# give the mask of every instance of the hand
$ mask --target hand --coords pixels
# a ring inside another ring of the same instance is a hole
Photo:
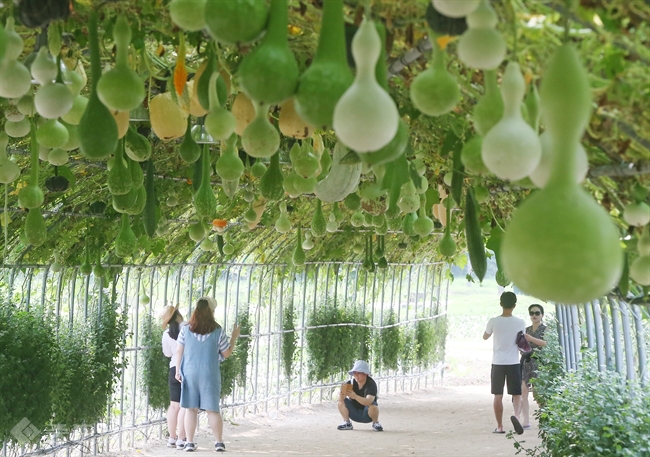
[[[179,372],[177,372],[175,376],[175,378],[178,382],[182,382],[182,378]]]
[[[533,338],[534,339],[531,335],[527,334],[523,335],[528,342],[533,342]]]
[[[231,335],[233,339],[237,339],[239,337],[240,333],[240,328],[239,324],[235,324],[232,331]]]

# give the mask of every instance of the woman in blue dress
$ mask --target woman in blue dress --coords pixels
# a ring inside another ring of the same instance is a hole
[[[216,299],[209,297],[202,297],[198,301],[188,325],[182,328],[177,340],[176,362],[178,367],[177,378],[181,384],[181,392],[180,407],[186,408],[185,425],[187,440],[184,450],[190,452],[196,450],[197,446],[194,440],[199,409],[205,410],[208,415],[208,421],[215,438],[215,451],[225,451],[225,446],[223,442],[223,422],[220,412],[221,375],[220,370],[220,363],[231,355],[236,340],[240,332],[239,326],[235,324],[229,341],[222,328],[215,320],[213,313],[216,306]]]

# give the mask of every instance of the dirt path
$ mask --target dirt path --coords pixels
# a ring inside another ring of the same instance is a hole
[[[339,431],[335,428],[341,421],[334,402],[281,410],[234,420],[224,426],[224,437],[229,455],[240,456],[256,455],[271,456],[301,455],[308,456],[442,456],[446,457],[499,456],[515,456],[514,442],[501,435],[491,433],[495,425],[488,385],[469,385],[444,387],[407,393],[383,395],[380,399],[381,414],[380,421],[385,428],[385,432],[373,432],[368,424],[355,424],[354,431]],[[169,450],[163,443],[150,443],[147,447],[138,449],[136,455],[178,457],[182,451]],[[212,437],[204,425],[196,437],[199,455],[214,454]],[[539,442],[535,426],[521,437],[528,448]],[[512,406],[506,403],[506,418],[511,414]],[[505,425],[507,430],[513,429],[508,421]]]

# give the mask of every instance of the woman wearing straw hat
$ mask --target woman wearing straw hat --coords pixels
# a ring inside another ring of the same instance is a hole
[[[215,436],[215,451],[225,451],[225,446],[223,442],[223,422],[220,412],[220,404],[221,382],[220,363],[231,355],[236,340],[240,332],[239,326],[235,324],[229,341],[221,327],[216,321],[213,314],[217,304],[215,299],[210,297],[202,297],[198,301],[188,325],[182,328],[178,338],[178,344],[176,356],[177,364],[180,368],[176,376],[182,385],[180,406],[187,409],[185,416],[185,429],[187,433],[187,443],[183,449],[190,452],[196,450],[197,446],[194,442],[194,434],[196,430],[198,410],[201,409],[207,411],[209,424]]]
[[[162,327],[168,327],[164,332],[162,338],[162,349],[165,356],[170,358],[169,373],[170,404],[167,413],[167,422],[170,435],[168,442],[168,447],[175,447],[182,450],[186,444],[184,424],[185,409],[180,407],[181,385],[176,378],[176,362],[175,357],[177,346],[177,339],[180,332],[181,326],[186,325],[177,307],[171,306],[165,306],[161,315]]]

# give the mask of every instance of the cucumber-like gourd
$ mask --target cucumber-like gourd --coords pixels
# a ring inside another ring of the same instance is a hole
[[[139,162],[134,161],[127,156],[123,156],[127,164],[129,171],[131,175],[133,189],[134,188],[142,187],[144,184],[144,173],[141,166]]]
[[[540,89],[542,117],[552,139],[553,161],[551,176],[544,189],[531,195],[517,208],[508,226],[502,244],[504,272],[523,292],[541,299],[564,303],[586,303],[607,293],[617,284],[623,269],[623,257],[618,230],[605,210],[575,182],[575,152],[590,118],[592,108],[590,87],[587,74],[572,46],[567,43],[558,49],[548,64]]]
[[[458,55],[461,61],[466,65],[473,68],[484,70],[492,70],[497,68],[501,63],[505,57],[506,51],[506,45],[505,41],[499,32],[495,28],[498,22],[498,16],[490,4],[489,0],[482,0],[477,9],[467,16],[467,23],[469,28],[461,37],[458,44]]]
[[[632,202],[625,206],[623,213],[623,218],[629,225],[641,227],[647,225],[650,221],[650,206],[644,202]]]
[[[619,293],[623,298],[627,297],[629,289],[629,257],[627,252],[624,252],[623,271],[618,283],[617,286]]]
[[[215,165],[216,173],[225,181],[230,181],[239,180],[244,172],[244,165],[235,146],[238,138],[236,134],[232,133],[230,137],[226,140],[222,140],[221,145],[221,154]]]
[[[478,205],[473,194],[473,189],[469,188],[466,193],[465,210],[465,229],[468,252],[472,268],[481,283],[487,271],[487,261],[483,239],[478,214]]]
[[[497,74],[496,70],[484,71],[484,95],[478,101],[474,108],[472,115],[474,129],[480,136],[484,136],[489,132],[491,128],[499,122],[503,116],[504,108],[504,103],[497,82]]]
[[[255,104],[256,115],[254,119],[245,129],[241,137],[242,146],[248,155],[255,158],[266,158],[270,157],[277,152],[280,146],[280,135],[276,128],[269,122],[268,113],[269,106],[265,104]]]
[[[351,165],[346,165],[340,164],[340,160],[347,154],[347,148],[339,141],[334,148],[333,155],[333,160],[331,169],[326,178],[318,182],[314,190],[315,195],[321,200],[325,202],[335,202],[343,200],[355,190],[358,185],[360,179],[362,166],[360,163]]]
[[[333,121],[333,116],[336,103],[350,86],[354,79],[347,62],[345,39],[344,22],[343,0],[325,0],[323,7],[322,26],[317,51],[310,66],[300,77],[295,102],[295,107],[300,117],[311,124],[323,129],[332,127]]]
[[[218,41],[229,44],[244,44],[256,40],[263,32],[268,20],[269,9],[267,0],[207,0],[205,7],[205,21],[209,32]]]
[[[212,218],[213,215],[216,209],[217,201],[211,186],[210,177],[210,152],[207,144],[203,147],[202,164],[202,168],[201,183],[194,197],[194,204],[197,216],[200,218]]]
[[[154,169],[153,160],[151,157],[147,162],[146,176],[145,180],[146,200],[143,212],[143,222],[145,231],[149,237],[153,237],[156,231],[157,226],[156,215],[156,200],[154,182]]]
[[[25,228],[24,228],[26,240],[33,246],[39,246],[43,244],[47,237],[47,229],[40,208],[30,208],[25,221]]]
[[[278,150],[271,158],[270,164],[265,173],[260,179],[259,189],[262,196],[269,200],[274,201],[282,199],[284,192],[283,182],[284,180],[280,165],[280,154]]]
[[[304,265],[305,261],[305,253],[302,246],[301,235],[301,230],[300,225],[297,230],[296,240],[296,244],[292,256],[292,261],[293,265],[298,267]]]
[[[112,168],[108,172],[108,177],[107,182],[109,190],[113,195],[123,195],[129,193],[133,187],[133,183],[130,170],[129,170],[127,161],[124,158],[123,152],[124,148],[124,139],[118,145],[115,151],[115,161]]]
[[[467,16],[478,8],[481,0],[432,0],[434,8],[443,15],[453,18],[458,18]]]
[[[380,57],[382,44],[376,28],[372,21],[364,19],[352,41],[352,52],[357,68],[355,80],[338,101],[335,107],[333,118],[333,127],[338,138],[347,146],[359,153],[375,151],[385,146],[394,138],[399,126],[399,114],[396,104],[390,96],[377,81],[375,71],[377,61]]]
[[[206,27],[206,17],[205,12],[207,0],[172,0],[169,4],[169,10],[170,16],[174,24],[186,31],[191,32],[199,31]]]
[[[115,254],[119,257],[123,258],[132,255],[137,246],[137,239],[131,227],[128,214],[123,213],[121,217],[121,228],[115,240]]]
[[[299,71],[296,59],[288,45],[288,0],[271,0],[271,6],[267,31],[259,46],[244,57],[240,64],[238,72],[241,86],[249,97],[259,103],[268,104],[278,104],[295,94],[298,85]]]
[[[118,140],[118,134],[117,123],[106,106],[102,103],[97,94],[97,85],[102,76],[102,70],[99,47],[97,19],[97,12],[93,10],[90,14],[88,30],[90,52],[91,56],[91,91],[88,103],[79,124],[80,149],[83,155],[90,159],[97,160],[103,160],[116,150]]]
[[[525,92],[525,82],[518,64],[511,61],[508,65],[503,78],[501,91],[504,103],[504,116],[484,137],[482,147],[482,159],[487,168],[499,178],[507,180],[516,181],[524,178],[534,171],[541,159],[541,143],[536,133],[524,120],[521,113],[522,100]]]
[[[457,142],[453,152],[453,169],[452,176],[451,195],[454,200],[459,207],[461,204],[463,183],[464,181],[464,168],[463,163],[461,159],[462,150],[460,142]]]
[[[316,209],[312,218],[311,225],[311,230],[312,234],[316,237],[321,237],[326,235],[327,231],[327,223],[324,216],[322,209],[322,204],[321,200],[317,200]]]

